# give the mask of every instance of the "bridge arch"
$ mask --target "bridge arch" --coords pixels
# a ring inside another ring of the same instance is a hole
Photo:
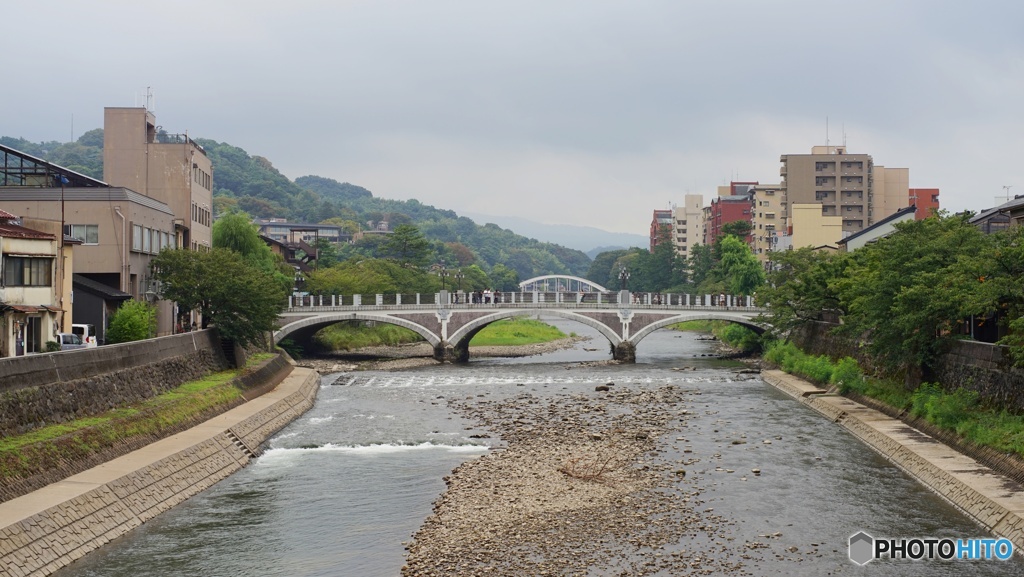
[[[571,275],[545,275],[532,278],[519,283],[520,290],[524,292],[530,292],[534,290],[540,290],[543,292],[557,292],[557,285],[558,281],[566,281],[570,292],[609,292],[609,290],[587,279]],[[547,286],[551,281],[556,281],[556,291],[548,290]],[[575,291],[571,289],[573,283],[576,283],[578,290]],[[537,285],[541,285],[543,289],[536,289]]]
[[[472,320],[449,336],[449,343],[457,347],[467,344],[470,339],[485,326],[497,321],[511,318],[541,314],[563,318],[579,322],[598,331],[607,338],[613,348],[623,341],[621,336],[604,324],[588,317],[568,310],[550,309],[521,309],[500,311]]]
[[[695,320],[722,320],[741,325],[754,331],[759,335],[766,331],[767,327],[756,323],[745,315],[739,314],[731,314],[727,312],[688,311],[688,312],[656,321],[646,326],[629,337],[628,341],[634,346],[651,333],[657,330],[677,323]]]
[[[354,312],[350,313],[322,314],[314,317],[306,318],[286,324],[274,332],[273,336],[275,345],[288,336],[299,332],[312,334],[324,327],[340,322],[351,321],[371,321],[397,325],[413,331],[420,335],[432,346],[436,347],[442,342],[440,337],[422,325],[400,318],[377,314],[366,314]]]

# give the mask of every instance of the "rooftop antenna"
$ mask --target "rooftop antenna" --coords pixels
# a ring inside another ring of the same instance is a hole
[[[1011,189],[1013,185],[1005,185],[1001,188],[1003,188],[1005,192],[1005,196],[1007,203],[1011,198],[1010,193],[1010,189]]]
[[[154,100],[154,96],[151,87],[147,86],[145,93],[143,96],[144,100],[144,106],[148,112],[154,112],[153,104]],[[139,103],[139,96],[137,93],[135,96],[135,106],[138,107]]]

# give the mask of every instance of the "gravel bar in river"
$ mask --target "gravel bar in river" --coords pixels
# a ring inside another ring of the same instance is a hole
[[[445,480],[448,489],[434,504],[434,510],[408,544],[402,576],[561,575],[748,574],[745,563],[755,563],[767,545],[757,542],[738,542],[728,535],[730,523],[702,504],[694,474],[687,478],[687,468],[699,460],[694,458],[669,462],[661,456],[670,445],[686,441],[679,435],[688,417],[685,398],[692,393],[672,385],[634,390],[607,384],[591,394],[546,397],[524,394],[496,402],[479,398],[449,399],[450,406],[502,438],[504,445],[478,459],[461,464]]]

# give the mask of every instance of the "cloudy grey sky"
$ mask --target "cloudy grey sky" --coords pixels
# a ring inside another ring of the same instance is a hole
[[[780,154],[809,152],[812,145],[846,142],[851,152],[872,154],[877,165],[909,168],[911,187],[939,187],[944,209],[985,209],[1006,192],[1024,194],[1024,34],[1024,2],[1007,1],[639,0],[481,0],[263,1],[179,0],[172,2],[41,0],[4,5],[1,41],[7,70],[0,88],[0,134],[38,141],[65,140],[102,125],[103,106],[142,106],[145,87],[152,87],[158,124],[169,130],[230,143],[267,158],[289,178],[313,174],[362,185],[381,198],[416,199],[435,207],[646,234],[653,209],[682,203],[684,193],[703,193],[707,201],[729,179],[778,183]]]

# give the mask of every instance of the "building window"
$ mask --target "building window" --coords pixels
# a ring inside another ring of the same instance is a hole
[[[99,244],[98,233],[98,225],[72,225],[64,225],[64,234],[76,239],[85,244]]]
[[[143,251],[143,227],[140,225],[132,225],[132,250],[137,251]]]
[[[152,247],[151,242],[151,229],[145,228],[142,233],[142,242],[143,240],[142,252],[151,252]]]
[[[50,286],[52,282],[52,274],[53,258],[39,258],[4,256],[4,272],[3,277],[5,286]]]

